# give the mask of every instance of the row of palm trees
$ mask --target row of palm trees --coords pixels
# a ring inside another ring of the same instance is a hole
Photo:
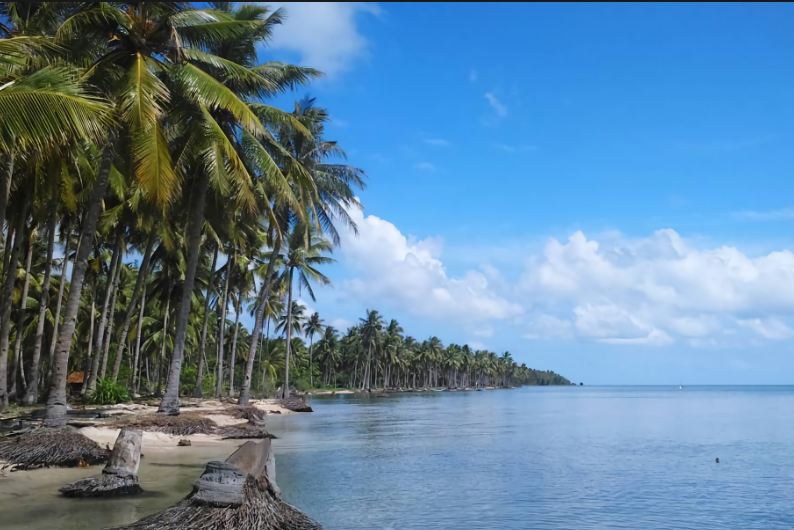
[[[66,423],[66,380],[71,371],[84,371],[84,393],[92,392],[100,378],[124,379],[134,390],[155,381],[155,391],[162,392],[161,413],[176,414],[186,377],[200,394],[210,368],[219,394],[226,380],[242,404],[249,400],[256,354],[264,343],[265,315],[286,297],[284,395],[289,396],[293,286],[296,282],[313,296],[312,283],[329,283],[316,267],[331,260],[326,254],[339,242],[337,224],[356,230],[347,210],[359,206],[354,193],[363,186],[361,170],[329,159],[345,154],[323,135],[328,113],[304,98],[288,113],[265,103],[274,95],[299,87],[321,74],[313,69],[262,61],[258,57],[284,13],[255,5],[212,1],[207,9],[184,2],[89,3],[83,2],[1,3],[0,12],[0,217],[3,255],[0,291],[0,408],[12,398],[31,405],[46,395],[46,423],[54,427]],[[245,362],[239,390],[223,370]],[[255,323],[249,334],[239,325],[242,311],[252,310]]]
[[[508,351],[501,355],[485,350],[473,350],[467,345],[451,344],[445,347],[436,336],[421,342],[403,334],[403,328],[393,318],[387,325],[378,311],[368,311],[358,325],[352,326],[342,335],[330,325],[323,328],[316,312],[304,325],[311,345],[314,332],[321,336],[310,355],[310,364],[314,356],[324,385],[366,389],[373,388],[400,388],[441,387],[454,388],[524,385],[570,385],[569,381],[558,374],[548,371],[538,371],[516,363]]]

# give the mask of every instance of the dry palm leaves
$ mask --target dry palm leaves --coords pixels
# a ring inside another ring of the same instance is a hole
[[[254,406],[235,406],[223,410],[221,413],[226,414],[234,418],[250,420],[253,418],[259,420],[264,420],[267,412]]]
[[[109,451],[71,427],[55,428],[40,427],[18,436],[6,438],[0,441],[0,460],[17,469],[24,470],[35,469],[45,467],[71,467],[93,465],[106,462],[109,456]]]
[[[280,400],[279,405],[293,412],[314,412],[309,404],[302,400],[291,399]]]
[[[209,418],[193,413],[184,413],[177,416],[172,416],[160,414],[134,415],[127,417],[122,417],[108,424],[110,427],[117,428],[129,427],[151,432],[160,432],[171,435],[182,436],[187,436],[195,434],[214,434],[217,428],[217,424]]]
[[[194,486],[192,493],[179,503],[159,513],[152,515],[132,524],[109,530],[324,530],[321,525],[282,500],[279,488],[275,482],[275,465],[269,439],[258,442],[247,442],[224,462],[210,462],[204,473]]]

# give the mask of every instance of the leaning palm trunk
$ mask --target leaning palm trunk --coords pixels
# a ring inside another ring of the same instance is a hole
[[[228,300],[228,291],[231,272],[231,262],[227,262],[227,273],[225,281],[225,285],[222,298],[221,313],[219,332],[218,350],[217,359],[217,372],[216,397],[221,397],[222,393],[223,379],[224,338],[225,331]]]
[[[25,264],[25,275],[22,294],[20,301],[19,312],[17,323],[17,327],[14,356],[15,360],[15,373],[13,382],[21,385],[21,391],[17,391],[17,388],[12,388],[11,394],[19,396],[23,395],[27,388],[23,364],[23,360],[21,355],[24,338],[23,328],[28,296],[28,292],[30,283],[30,273],[35,237],[35,231],[31,233],[28,245],[29,245]]]
[[[289,383],[289,370],[291,349],[292,329],[292,295],[293,273],[294,269],[290,267],[289,276],[288,296],[287,309],[287,336],[285,352],[285,377],[282,395],[283,399],[288,399],[290,396]]]
[[[239,327],[240,307],[240,302],[239,298],[240,294],[239,292],[237,302],[235,305],[235,320],[232,344],[230,355],[230,377],[229,396],[233,396],[234,392],[235,360],[236,354],[236,346]]]
[[[120,251],[118,242],[114,249],[109,270],[108,269],[105,293],[96,335],[96,340],[88,384],[88,392],[93,393],[96,388],[96,382],[99,375],[102,347],[105,329],[107,321],[107,313],[111,297],[115,275],[116,268],[120,259]],[[98,258],[98,250],[96,256]]]
[[[213,280],[219,249],[216,245],[214,252],[204,303],[204,316],[199,350],[199,354],[196,383],[191,397],[198,398],[203,398],[203,374],[206,357],[206,340],[208,327],[209,313],[209,303],[212,290]]]
[[[89,325],[88,348],[85,361],[85,365],[83,382],[80,394],[81,396],[85,395],[88,387],[88,379],[87,374],[90,367],[92,356],[92,352],[94,332],[95,312],[95,303],[96,301],[95,296],[92,296],[92,300],[89,318]]]
[[[154,242],[154,232],[151,233],[148,239],[141,267],[138,272],[138,275],[123,323],[122,332],[118,344],[115,363],[114,364],[112,376],[113,382],[117,381],[122,357],[126,343],[126,339],[128,334],[135,311],[135,307],[147,274]]]
[[[131,383],[130,388],[134,395],[138,393],[140,376],[139,375],[140,350],[143,322],[146,299],[146,288],[145,284],[142,290],[140,307],[136,340],[135,357]]]
[[[12,179],[14,166],[14,157],[13,153],[8,153],[5,158],[5,163],[2,171],[0,174],[0,228],[5,222],[6,212]],[[0,230],[0,244],[4,243],[2,230]]]
[[[14,240],[9,263],[5,270],[5,274],[0,292],[0,411],[8,406],[9,397],[7,384],[8,380],[7,367],[9,344],[10,322],[14,285],[16,277],[15,271],[21,250],[21,246],[24,234],[25,222],[27,215],[28,198],[27,193],[15,232]]]
[[[256,345],[260,337],[268,298],[270,293],[271,283],[271,278],[281,243],[281,239],[276,239],[273,249],[272,256],[268,264],[259,295],[254,327],[252,332],[245,374],[239,400],[237,401],[241,405],[247,405],[250,398],[250,391],[254,362],[256,355]]]
[[[169,372],[166,394],[161,403],[159,411],[167,414],[175,415],[179,413],[179,386],[186,336],[196,272],[199,256],[202,229],[204,222],[204,210],[208,185],[208,174],[203,170],[200,174],[199,181],[194,189],[193,203],[191,207],[187,237],[188,249],[185,274],[182,293],[182,299],[178,316],[175,337],[175,341],[171,365]]]
[[[106,328],[102,358],[102,365],[100,373],[100,377],[104,379],[106,375],[107,365],[109,357],[109,349],[113,331],[115,314],[116,302],[118,291],[118,284],[122,267],[121,256],[117,263],[115,275],[113,281],[113,289],[109,309],[109,313]]]
[[[73,268],[69,294],[64,315],[64,321],[59,333],[58,341],[52,361],[52,371],[45,419],[45,423],[50,426],[61,426],[66,424],[66,382],[69,352],[71,348],[87,264],[92,242],[96,231],[96,227],[112,164],[116,139],[116,133],[111,131],[109,140],[103,151],[101,162],[90,200],[85,222],[81,235],[80,245]]]
[[[166,345],[166,341],[168,333],[168,322],[170,311],[170,301],[172,288],[169,282],[169,287],[167,297],[162,332],[162,344],[157,366],[157,383],[156,396],[161,396],[162,386],[162,367],[165,356]]]
[[[50,200],[48,224],[47,228],[48,234],[48,242],[41,296],[39,303],[39,312],[34,346],[28,378],[29,383],[22,401],[26,405],[34,405],[38,399],[38,391],[39,367],[43,342],[46,315],[49,298],[50,279],[51,275],[57,217],[57,206],[59,195],[59,188],[56,182],[53,186],[52,196]],[[69,259],[67,254],[64,259]]]
[[[66,238],[64,256],[59,284],[58,298],[56,304],[56,309],[53,326],[53,332],[48,355],[48,360],[49,366],[47,378],[47,385],[51,381],[52,371],[52,366],[59,332],[60,322],[60,316],[63,298],[64,288],[66,281],[66,272],[68,264],[70,240],[69,235],[69,228],[67,225],[66,232]],[[80,249],[80,242],[78,242],[77,251],[75,255],[75,261]],[[73,267],[74,270],[74,262]]]

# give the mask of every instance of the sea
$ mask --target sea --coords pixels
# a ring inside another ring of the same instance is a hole
[[[268,417],[268,429],[275,434],[277,480],[285,500],[321,522],[327,530],[382,529],[521,529],[752,530],[794,529],[794,387],[758,386],[670,386],[650,387],[532,387],[498,390],[394,394],[384,397],[356,394],[313,397],[314,413]],[[101,470],[43,470],[0,479],[0,528],[82,530],[127,523],[171,505],[187,494],[209,460],[223,460],[234,446],[219,444],[208,447],[189,447],[143,456],[139,479],[147,493],[135,498],[103,500],[64,499],[57,495],[57,487]]]

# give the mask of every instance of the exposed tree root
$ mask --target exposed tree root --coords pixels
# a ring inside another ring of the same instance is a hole
[[[187,436],[195,434],[214,434],[218,425],[210,419],[194,413],[184,413],[177,416],[171,416],[160,414],[132,415],[119,418],[108,423],[108,427],[115,428],[129,427],[151,432],[161,432],[167,434],[179,436]]]
[[[290,399],[286,400],[282,400],[278,403],[283,407],[294,412],[313,412],[313,411],[309,404],[302,400]]]
[[[237,419],[244,419],[251,420],[252,418],[260,420],[264,420],[267,412],[254,406],[234,406],[223,409],[222,414],[225,414]]]
[[[140,454],[142,442],[142,431],[133,429],[122,429],[115,443],[107,465],[99,476],[86,478],[61,488],[59,492],[68,497],[108,497],[132,494],[137,494],[143,491],[139,485],[137,476],[140,460]]]
[[[21,470],[35,469],[45,467],[71,467],[93,465],[107,462],[109,455],[109,450],[100,446],[95,442],[81,434],[78,430],[70,427],[54,428],[41,427],[17,436],[1,439],[0,444],[0,460],[8,465]]]
[[[282,500],[274,475],[274,466],[269,439],[258,443],[248,442],[224,463],[216,462],[209,463],[205,472],[194,486],[193,492],[175,506],[131,524],[107,530],[315,530],[324,530],[321,525]]]
[[[109,497],[140,493],[144,490],[138,485],[137,477],[103,474],[99,476],[87,478],[68,485],[63,487],[59,490],[64,496],[71,497]]]

